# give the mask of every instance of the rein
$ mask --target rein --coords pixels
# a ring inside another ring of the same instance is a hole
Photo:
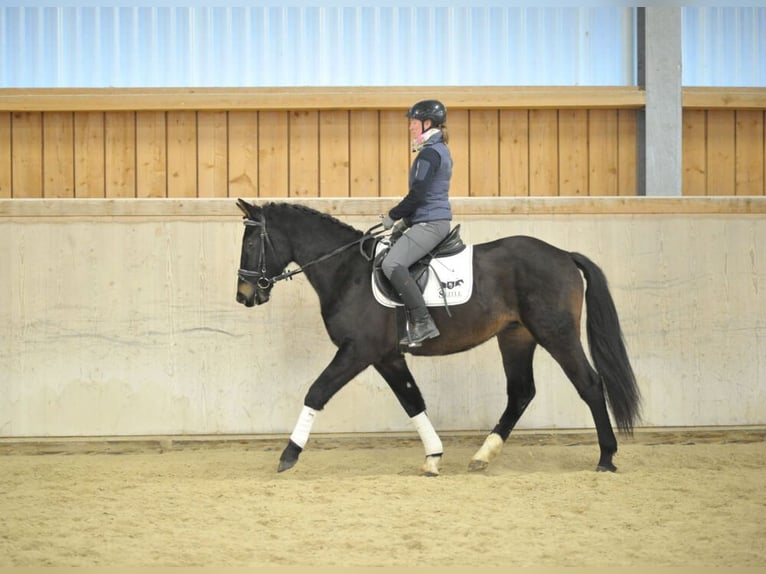
[[[308,268],[331,258],[356,245],[360,245],[360,251],[364,257],[369,259],[361,248],[361,244],[366,240],[377,236],[385,232],[385,230],[372,231],[382,227],[381,223],[375,225],[370,228],[358,239],[343,245],[328,253],[293,270],[287,270],[272,277],[267,277],[266,266],[266,244],[274,251],[271,239],[266,229],[265,218],[259,221],[246,218],[243,222],[246,227],[260,227],[261,240],[259,258],[260,264],[260,270],[254,271],[241,268],[237,271],[239,278],[249,283],[248,277],[256,279],[255,285],[261,289],[267,289],[277,282],[287,279],[304,272]]]

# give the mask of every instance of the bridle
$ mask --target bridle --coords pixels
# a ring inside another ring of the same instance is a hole
[[[267,289],[272,286],[277,279],[276,277],[269,278],[267,275],[266,264],[266,244],[274,251],[274,249],[266,229],[265,218],[260,221],[247,218],[243,220],[244,227],[256,227],[260,228],[260,250],[258,262],[259,270],[248,270],[241,267],[238,271],[238,276],[240,280],[255,286],[263,290]],[[255,279],[254,283],[249,279]]]
[[[244,218],[242,223],[247,227],[255,227],[260,229],[260,245],[257,270],[238,268],[238,278],[242,281],[254,286],[261,290],[267,290],[277,282],[290,278],[305,271],[309,267],[324,261],[358,244],[362,255],[369,261],[372,257],[365,254],[362,245],[364,241],[381,234],[386,230],[372,231],[382,227],[382,224],[376,224],[370,228],[358,239],[343,245],[332,251],[293,270],[286,270],[275,276],[269,277],[266,268],[266,246],[275,251],[270,237],[267,230],[265,217],[261,217],[259,220]]]

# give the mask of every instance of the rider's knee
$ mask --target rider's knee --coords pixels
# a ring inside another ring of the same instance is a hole
[[[401,263],[397,261],[393,261],[387,258],[382,261],[381,266],[382,271],[388,279],[390,279],[397,267],[402,267]]]

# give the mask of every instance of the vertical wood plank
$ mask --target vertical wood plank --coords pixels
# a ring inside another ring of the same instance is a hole
[[[454,197],[464,197],[470,195],[470,171],[472,167],[470,163],[470,122],[468,110],[450,110],[448,112],[447,127],[449,139],[448,143],[453,161],[453,170],[450,188],[450,195]]]
[[[297,110],[290,113],[289,143],[289,180],[290,184],[289,195],[293,197],[317,197],[319,193],[319,141],[318,112],[313,110]]]
[[[589,190],[588,171],[589,166],[588,153],[588,111],[583,109],[567,109],[559,111],[559,195],[566,196],[573,196],[588,195]]]
[[[227,197],[228,193],[227,185],[228,177],[228,152],[227,115],[225,111],[199,111],[197,115],[198,181],[198,197]]]
[[[380,139],[378,115],[377,111],[366,110],[362,111],[351,111],[349,118],[349,130],[350,144],[349,148],[350,178],[350,196],[355,197],[378,197],[380,192],[379,177],[380,164],[379,159],[379,145]]]
[[[103,198],[105,194],[105,139],[104,112],[74,112],[74,159],[75,197],[82,198]]]
[[[105,112],[105,177],[106,181],[105,196],[109,198],[136,197],[136,160],[135,151],[136,147],[135,112]]]
[[[707,195],[733,195],[735,191],[735,116],[734,111],[726,110],[709,110],[707,116],[707,166],[708,170],[707,187]]]
[[[764,186],[764,162],[766,158],[764,154],[764,110],[738,110],[736,114],[736,130],[735,134],[736,148],[735,177],[735,195],[762,195],[766,194]]]
[[[43,160],[44,186],[43,193],[44,197],[57,198],[74,198],[74,118],[72,112],[44,112],[43,117]]]
[[[11,156],[12,170],[12,196],[18,198],[39,198],[43,196],[43,164],[42,114],[38,112],[14,112],[12,116],[11,139],[12,152]]]
[[[168,197],[167,156],[168,145],[167,140],[166,113],[162,111],[141,111],[136,113],[137,159],[136,192],[137,197]]]
[[[637,187],[637,156],[638,152],[637,131],[637,110],[618,110],[618,195],[625,196],[636,196],[638,192]]]
[[[706,154],[706,112],[702,110],[684,110],[682,118],[682,163],[683,169],[682,196],[697,196],[706,195],[707,181]]]
[[[168,111],[167,116],[167,189],[169,198],[197,196],[197,136],[196,113],[192,111]]]
[[[0,112],[0,198],[12,198],[12,181],[11,158],[11,112]]]
[[[379,119],[380,131],[380,196],[385,197],[404,197],[407,193],[410,154],[409,133],[407,127],[407,119],[401,111],[381,111]]]
[[[559,194],[558,126],[558,110],[542,110],[530,110],[529,114],[530,122],[530,196],[555,196]]]
[[[258,139],[259,143],[258,162],[258,176],[259,182],[258,193],[259,197],[287,197],[289,193],[288,146],[288,112],[277,111],[259,112],[259,120]]]
[[[469,152],[470,164],[470,175],[469,192],[471,196],[478,196],[490,197],[499,195],[499,114],[497,110],[478,110],[470,112],[469,125],[470,148]]]
[[[529,196],[529,112],[525,110],[501,110],[499,118],[499,195],[504,196]]]
[[[596,196],[611,196],[618,195],[618,131],[617,110],[588,110],[588,147],[589,181],[588,195]]]
[[[319,158],[320,174],[320,197],[346,197],[350,196],[349,181],[349,112],[340,110],[322,110],[319,114],[319,130],[320,154]]]
[[[258,112],[252,111],[230,111],[229,116],[229,128],[228,132],[229,138],[229,183],[228,187],[230,197],[247,198],[255,198],[258,194]]]

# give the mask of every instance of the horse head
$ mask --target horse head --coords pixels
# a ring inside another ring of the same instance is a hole
[[[287,262],[280,262],[267,229],[267,224],[263,208],[238,198],[237,205],[243,213],[243,222],[245,226],[242,242],[236,301],[250,307],[268,302],[275,278],[280,274]]]

